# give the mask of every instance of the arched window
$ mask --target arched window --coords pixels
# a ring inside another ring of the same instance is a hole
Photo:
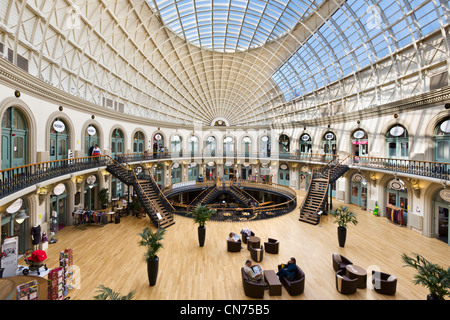
[[[145,145],[145,138],[144,134],[140,131],[138,131],[134,134],[133,141],[133,152],[136,153],[144,153]]]
[[[407,130],[401,125],[396,125],[391,127],[386,134],[387,153],[387,157],[389,158],[404,159],[408,158],[409,154],[409,139]]]
[[[20,111],[13,107],[11,107],[6,110],[2,119],[2,146],[1,155],[2,163],[2,169],[6,169],[21,166],[26,164],[27,150],[27,139],[28,131],[27,124],[24,117]]]
[[[177,157],[181,157],[182,155],[182,138],[178,135],[174,135],[171,139],[171,152],[172,156]]]
[[[50,148],[49,152],[51,161],[57,160],[68,159],[68,143],[69,137],[67,128],[65,123],[59,119],[55,119],[51,126],[50,131]]]
[[[434,131],[434,161],[439,162],[450,163],[450,119],[448,118],[441,121],[436,127]]]
[[[173,184],[181,182],[182,178],[181,176],[182,172],[182,169],[180,164],[176,162],[172,164],[171,169],[171,183]]]
[[[164,151],[164,138],[161,133],[156,133],[153,138],[153,154],[155,158],[158,157],[162,156],[161,155]]]

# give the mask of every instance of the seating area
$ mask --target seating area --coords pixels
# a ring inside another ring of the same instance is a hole
[[[336,290],[342,294],[353,294],[359,289],[363,289],[367,288],[367,271],[363,267],[356,265],[349,259],[337,253],[332,253],[332,265],[335,273]],[[371,275],[371,281],[373,288],[377,293],[389,295],[395,295],[397,284],[397,278],[394,276],[383,272],[372,270]]]

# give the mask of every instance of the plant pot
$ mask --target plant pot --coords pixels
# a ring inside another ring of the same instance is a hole
[[[344,247],[345,246],[347,230],[345,227],[338,227],[337,230],[339,245],[340,247]]]
[[[4,268],[0,268],[0,278],[3,278],[3,274]]]
[[[204,226],[199,226],[198,229],[198,238],[200,247],[203,247],[205,242],[206,231],[206,227]]]
[[[427,296],[427,300],[438,300],[438,299],[437,295],[433,294],[428,294]]]
[[[147,268],[149,283],[150,286],[154,286],[156,284],[158,272],[159,263],[159,259],[156,255],[155,259],[147,261]]]

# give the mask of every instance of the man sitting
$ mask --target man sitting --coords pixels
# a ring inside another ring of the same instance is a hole
[[[259,264],[252,266],[252,261],[250,260],[246,260],[244,267],[244,270],[246,274],[248,279],[253,282],[259,282],[262,278],[263,280],[263,273],[261,268]]]
[[[287,265],[282,264],[280,269],[277,274],[278,278],[279,276],[280,282],[284,276],[287,280],[291,281],[295,278],[297,270],[296,261],[296,259],[292,257],[291,258],[288,262]]]

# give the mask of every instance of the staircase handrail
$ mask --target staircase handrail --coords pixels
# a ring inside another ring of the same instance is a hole
[[[159,197],[161,197],[163,198],[165,202],[169,207],[172,211],[173,212],[175,210],[171,203],[172,202],[169,202],[165,195],[161,190],[158,183],[157,184],[152,174],[150,173],[149,175],[151,179],[153,185],[157,185],[156,186],[159,192]]]

